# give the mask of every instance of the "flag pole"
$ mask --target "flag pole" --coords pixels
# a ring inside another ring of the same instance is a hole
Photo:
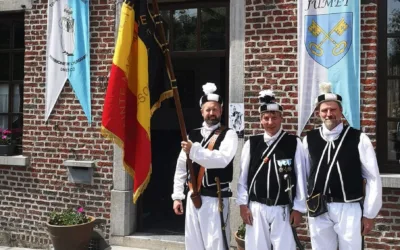
[[[159,35],[161,46],[166,60],[166,64],[167,68],[170,78],[178,119],[182,138],[182,140],[186,142],[188,141],[186,128],[185,125],[179,94],[177,87],[177,84],[173,69],[169,48],[169,45],[166,40],[163,22],[159,13],[159,9],[157,0],[152,0],[152,5],[154,13],[153,17],[156,24],[157,31]],[[187,163],[190,175],[191,183],[193,188],[191,198],[196,208],[200,208],[202,204],[200,195],[197,189],[197,177],[195,174],[193,167],[192,162],[189,158],[189,154],[187,152]]]

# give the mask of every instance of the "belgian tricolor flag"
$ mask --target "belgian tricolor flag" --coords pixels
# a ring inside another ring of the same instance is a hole
[[[153,113],[160,105],[163,100],[173,96],[169,77],[161,44],[158,42],[154,20],[148,9],[147,0],[125,0],[122,6],[118,34],[104,106],[101,131],[103,136],[111,139],[123,149],[123,157],[125,170],[134,178],[134,203],[142,193],[150,182],[151,169],[151,149],[150,120]]]

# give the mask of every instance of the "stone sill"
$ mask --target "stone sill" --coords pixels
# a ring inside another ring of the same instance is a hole
[[[16,11],[27,10],[32,9],[32,0],[8,0],[10,1],[4,0],[0,0],[0,11]]]
[[[95,167],[95,162],[93,161],[85,161],[69,160],[65,160],[64,162],[64,166],[70,167],[74,167],[89,168]]]
[[[0,165],[7,166],[29,166],[29,157],[28,157],[21,155],[17,155],[13,156],[0,156]]]
[[[382,187],[387,188],[400,188],[400,174],[380,174],[382,182]]]
[[[95,166],[95,162],[93,161],[89,161],[81,160],[83,161],[73,160],[65,160],[64,163],[64,167],[65,165],[68,169],[68,181],[72,183],[77,183],[84,184],[93,185],[93,175]]]

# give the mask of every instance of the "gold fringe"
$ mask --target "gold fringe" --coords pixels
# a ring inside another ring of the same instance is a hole
[[[110,140],[114,143],[116,144],[122,149],[124,148],[124,144],[122,140],[117,136],[102,125],[101,128],[101,132],[102,136]]]
[[[107,129],[103,126],[101,128],[101,133],[104,137],[109,139],[115,143],[122,149],[122,153],[123,159],[125,154],[124,149],[124,144],[122,140],[113,133]],[[152,167],[150,165],[150,169],[148,174],[144,182],[141,184],[133,195],[133,203],[136,204],[136,202],[140,195],[142,194],[149,184],[152,171]],[[135,171],[124,161],[123,160],[123,165],[126,172],[127,172],[133,179],[135,175]]]
[[[152,167],[150,167],[148,174],[145,180],[142,184],[142,185],[138,187],[138,188],[135,193],[134,191],[133,198],[133,203],[136,204],[137,200],[139,197],[144,191],[147,187],[150,181],[150,179],[152,172]]]
[[[172,90],[168,90],[161,94],[159,99],[151,108],[151,117],[155,111],[159,108],[161,107],[161,102],[167,99],[168,98],[174,97],[173,96],[173,92]]]

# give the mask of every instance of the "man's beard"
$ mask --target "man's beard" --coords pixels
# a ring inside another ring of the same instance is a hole
[[[205,121],[208,126],[212,126],[218,124],[220,121],[220,117],[213,116],[215,117],[210,117],[206,119],[205,120]]]
[[[333,129],[338,125],[339,125],[341,121],[340,120],[332,119],[323,119],[323,122],[328,130],[332,130]]]

